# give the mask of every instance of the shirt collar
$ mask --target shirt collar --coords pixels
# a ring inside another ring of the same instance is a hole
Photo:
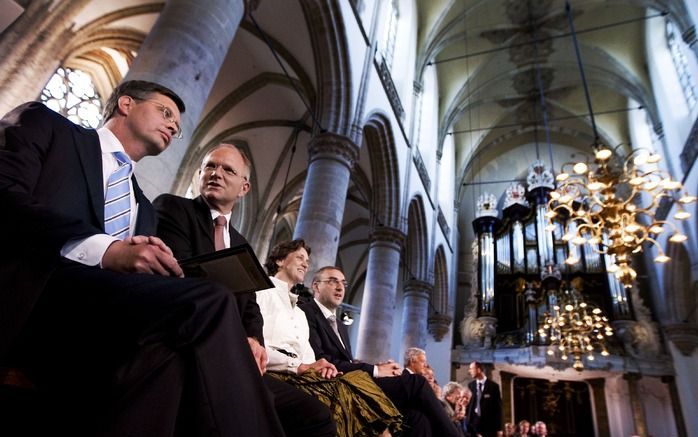
[[[317,300],[317,298],[314,298],[314,300],[319,307],[325,318],[329,318],[327,317],[334,315],[336,318],[336,311],[333,311],[329,309]]]
[[[298,295],[291,293],[287,283],[273,276],[270,276],[270,280],[274,283],[275,287],[280,290],[285,291],[285,294],[289,296],[292,306],[295,306],[298,300]]]
[[[122,152],[128,156],[121,142],[112,131],[105,127],[101,127],[96,131],[98,135],[100,143],[102,154],[106,154],[111,155],[115,152]],[[131,159],[132,168],[136,168],[135,167],[136,162]]]
[[[214,220],[219,216],[223,215],[226,219],[226,227],[230,227],[230,221],[232,214],[232,210],[230,213],[226,214],[222,214],[216,210],[210,209],[212,220]]]

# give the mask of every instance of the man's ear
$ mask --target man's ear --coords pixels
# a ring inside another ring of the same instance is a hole
[[[249,192],[251,188],[251,186],[250,182],[246,181],[243,184],[237,197],[240,199],[246,196]]]
[[[127,115],[133,107],[135,101],[132,97],[125,95],[118,97],[117,104],[117,111],[122,115]]]

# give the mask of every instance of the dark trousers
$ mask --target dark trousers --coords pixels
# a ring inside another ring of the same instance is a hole
[[[275,408],[280,419],[287,437],[336,437],[336,427],[329,408],[316,398],[297,388],[283,381],[265,373],[263,380],[273,395]]]
[[[457,437],[458,433],[446,414],[443,407],[426,380],[423,376],[403,373],[399,376],[393,377],[375,378],[377,384],[405,416],[406,428],[406,435],[416,437],[436,436]]]
[[[122,274],[70,263],[54,273],[34,311],[19,351],[26,368],[30,369],[41,392],[48,394],[53,432],[63,431],[70,435],[141,436],[284,436],[268,391],[251,356],[235,300],[225,288],[207,281],[164,277],[144,274]]]

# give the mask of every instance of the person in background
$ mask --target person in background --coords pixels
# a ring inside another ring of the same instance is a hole
[[[182,135],[180,114],[186,109],[179,95],[154,82],[133,80],[120,83],[105,104],[103,128],[96,130],[82,128],[38,102],[29,102],[8,113],[0,123],[0,199],[4,212],[0,217],[2,247],[13,248],[0,254],[0,363],[19,365],[31,375],[50,406],[49,434],[128,436],[208,435],[214,429],[221,435],[283,436],[283,431],[250,351],[234,300],[224,287],[205,280],[185,278],[169,247],[155,236],[155,214],[152,206],[139,187],[133,169],[143,157],[157,155]]]
[[[472,362],[469,366],[468,372],[473,379],[467,386],[473,394],[473,398],[468,407],[467,415],[469,426],[473,429],[475,433],[480,434],[484,437],[495,437],[497,432],[502,430],[502,406],[500,390],[498,384],[485,376],[483,364],[476,362]]]
[[[310,334],[308,322],[304,312],[298,306],[298,296],[290,291],[294,285],[303,282],[309,265],[310,249],[301,238],[276,245],[269,253],[265,265],[275,287],[257,292],[257,301],[264,319],[264,339],[269,358],[267,368],[273,375],[314,395],[331,409],[340,437],[387,435],[401,431],[403,417],[367,373],[359,370],[343,374],[325,358],[317,358],[309,341]]]
[[[455,431],[451,426],[438,400],[424,378],[420,376],[402,372],[400,366],[392,360],[376,364],[357,362],[352,355],[349,334],[345,325],[337,322],[337,312],[345,296],[347,284],[343,270],[334,266],[325,266],[316,271],[313,277],[311,286],[315,297],[310,301],[299,303],[307,318],[310,330],[310,343],[317,357],[324,358],[336,366],[341,372],[363,371],[372,376],[375,382],[402,413],[405,418],[404,436],[455,436]]]
[[[234,145],[222,143],[209,150],[202,159],[198,181],[199,196],[190,199],[168,194],[161,195],[153,201],[158,215],[157,234],[172,250],[175,257],[179,260],[245,244],[247,240],[230,224],[234,206],[250,192],[251,163],[248,157]],[[263,319],[256,301],[256,293],[237,293],[235,295],[249,346],[266,386],[273,395],[274,405],[287,437],[330,437],[336,435],[336,428],[328,408],[318,400],[305,392],[266,373],[267,357],[263,335]]]
[[[547,426],[545,422],[541,421],[537,421],[535,424],[534,428],[536,437],[547,437],[548,435]]]
[[[409,373],[414,374],[425,376],[426,372],[427,365],[426,352],[419,348],[414,347],[410,347],[405,351],[404,356],[404,370]]]
[[[529,421],[525,420],[521,420],[518,424],[518,428],[517,430],[516,437],[531,437],[534,435],[531,431],[531,425]]]

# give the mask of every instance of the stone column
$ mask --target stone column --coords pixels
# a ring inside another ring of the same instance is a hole
[[[377,227],[372,233],[367,264],[367,270],[358,335],[356,354],[357,358],[367,362],[375,362],[384,361],[390,357],[393,320],[395,309],[395,296],[401,249],[404,241],[404,234],[397,229],[386,227]]]
[[[175,139],[167,150],[156,158],[148,158],[141,161],[136,168],[140,186],[148,197],[152,198],[157,195],[171,190],[182,160],[215,80],[244,14],[244,0],[212,0],[202,3],[189,0],[168,0],[153,27],[138,51],[138,55],[124,80],[146,80],[159,83],[175,91],[185,101],[186,111],[182,116],[183,140]]]
[[[429,310],[429,302],[430,294],[433,293],[433,286],[426,282],[416,279],[410,279],[404,283],[402,327],[402,349],[403,351],[410,347],[416,347],[424,349],[426,345],[426,339],[427,321]]]
[[[627,373],[622,377],[628,382],[629,395],[634,426],[636,434],[641,437],[647,437],[647,428],[645,414],[639,392],[638,387],[638,382],[642,376],[636,373]]]
[[[605,394],[605,378],[595,378],[585,380],[590,384],[593,400],[593,404],[597,421],[597,432],[598,437],[610,437],[610,430],[608,412]]]
[[[65,0],[58,2],[43,0],[35,0],[28,3],[25,11],[0,36],[0,51],[3,55],[0,59],[0,117],[20,103],[37,99],[42,89],[60,64],[69,53],[70,44],[75,36],[74,18],[88,4],[90,0]]]
[[[672,376],[662,376],[661,381],[666,384],[670,395],[672,405],[671,405],[675,420],[678,437],[686,437],[688,436],[683,414],[681,408],[681,404],[675,378]]]
[[[358,156],[358,147],[346,137],[331,133],[325,133],[315,136],[308,146],[309,158],[309,165],[297,222],[294,233],[294,238],[303,238],[312,248],[310,273],[323,266],[335,264],[339,241],[351,169]],[[306,281],[311,279],[309,274]]]
[[[674,380],[669,386],[672,399],[676,406],[674,406],[677,431],[681,437],[681,428],[690,435],[698,429],[698,417],[695,413],[695,406],[698,401],[698,381],[695,376],[695,370],[698,366],[698,355],[695,351],[698,347],[698,326],[693,323],[665,323],[663,327],[675,371]]]

